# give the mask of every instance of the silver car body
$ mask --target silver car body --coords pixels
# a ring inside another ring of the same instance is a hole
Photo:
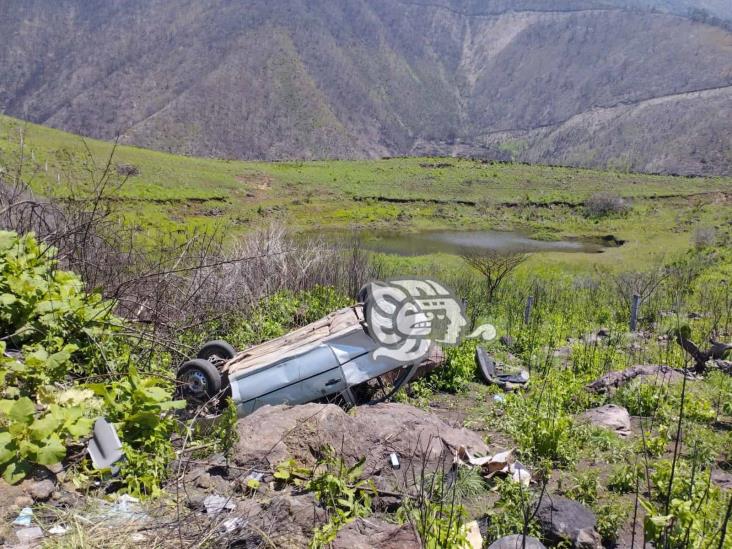
[[[265,405],[290,404],[301,404],[344,392],[349,388],[409,364],[385,357],[374,359],[371,353],[378,345],[367,333],[362,308],[356,306],[337,311],[325,318],[289,334],[239,353],[224,366],[239,416],[244,416]]]

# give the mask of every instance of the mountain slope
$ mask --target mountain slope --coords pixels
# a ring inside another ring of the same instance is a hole
[[[701,6],[710,17],[726,18],[726,3],[713,0],[482,0],[289,0],[211,1],[204,6],[191,0],[29,1],[11,1],[0,28],[4,48],[0,49],[0,111],[102,139],[121,133],[128,143],[188,154],[262,159],[382,156],[427,151],[438,154],[463,153],[520,160],[683,173],[732,173],[732,32],[722,24],[709,24],[681,15]]]

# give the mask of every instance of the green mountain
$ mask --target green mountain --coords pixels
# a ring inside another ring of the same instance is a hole
[[[0,21],[0,112],[105,140],[121,134],[125,142],[176,153],[244,159],[351,158],[422,154],[457,155],[680,174],[730,174],[732,168],[732,8],[727,0],[217,0],[206,2],[157,0],[10,0]]]

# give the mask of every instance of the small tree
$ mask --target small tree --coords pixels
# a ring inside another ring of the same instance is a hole
[[[495,250],[478,250],[462,256],[467,263],[481,274],[484,279],[485,285],[486,297],[488,302],[492,302],[500,286],[507,276],[529,257],[528,255],[514,252],[503,252]]]

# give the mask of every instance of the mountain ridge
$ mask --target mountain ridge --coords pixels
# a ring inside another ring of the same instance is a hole
[[[0,112],[106,140],[120,132],[125,142],[178,153],[242,159],[357,158],[403,155],[422,151],[427,142],[436,154],[470,154],[484,157],[599,167],[627,165],[630,170],[693,174],[732,174],[732,93],[714,96],[715,112],[699,97],[639,112],[628,107],[634,103],[732,86],[732,31],[681,14],[691,2],[555,0],[547,6],[586,7],[569,11],[517,11],[547,4],[534,0],[481,2],[458,0],[426,7],[424,2],[375,0],[249,2],[245,4],[220,0],[203,7],[188,0],[174,4],[170,0],[90,2],[85,11],[77,0],[64,0],[56,6],[45,0],[33,0],[25,4],[11,2],[11,14],[0,26],[12,46],[0,54],[0,68],[9,78],[0,87]],[[618,109],[618,118],[598,136],[574,129],[559,140],[544,132],[597,109]],[[491,15],[465,13],[479,5],[497,9],[508,4],[514,9]],[[677,6],[674,13],[655,13],[642,4]],[[494,138],[508,132],[518,133],[501,144]],[[638,117],[630,124],[621,115]]]

